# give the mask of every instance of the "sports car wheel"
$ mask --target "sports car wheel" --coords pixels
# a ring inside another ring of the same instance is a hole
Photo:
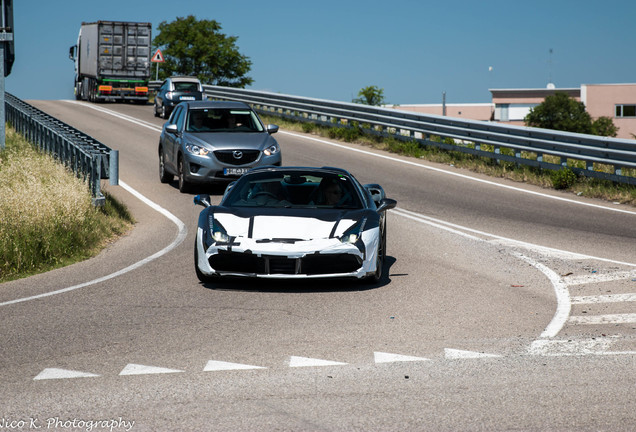
[[[173,179],[173,175],[169,174],[165,169],[165,160],[164,155],[163,148],[160,147],[159,152],[159,171],[160,179],[161,183],[168,183],[172,181]]]
[[[195,239],[194,254],[194,260],[195,270],[197,277],[201,282],[205,283],[209,283],[213,281],[214,281],[214,277],[203,274],[199,269],[198,264],[198,250],[196,241]]]
[[[184,165],[183,159],[180,155],[178,162],[178,179],[179,191],[183,193],[187,193],[189,190],[189,183],[185,180]]]
[[[364,281],[371,284],[379,282],[383,276],[383,272],[385,253],[385,248],[386,244],[384,240],[381,240],[378,246],[376,257],[376,271],[371,275],[365,278]]]

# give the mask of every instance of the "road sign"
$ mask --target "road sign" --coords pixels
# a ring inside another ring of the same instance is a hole
[[[165,61],[163,56],[160,50],[158,49],[155,53],[151,59],[151,63],[152,62],[160,63]]]

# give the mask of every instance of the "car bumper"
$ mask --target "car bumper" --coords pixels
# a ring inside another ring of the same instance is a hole
[[[212,156],[204,157],[187,154],[184,158],[184,168],[186,181],[190,183],[203,184],[221,182],[226,182],[235,180],[242,174],[229,174],[225,173],[225,169],[241,169],[246,171],[253,168],[263,166],[280,166],[282,163],[281,153],[279,152],[273,155],[267,156],[261,153],[258,159],[251,163],[243,165],[231,165],[222,163]]]
[[[379,229],[365,231],[362,236],[362,245],[346,244],[335,238],[301,241],[290,243],[273,241],[267,242],[239,237],[231,244],[215,245],[205,248],[203,229],[199,228],[197,234],[197,265],[200,272],[207,276],[234,276],[277,279],[338,278],[363,278],[372,274],[376,271]]]

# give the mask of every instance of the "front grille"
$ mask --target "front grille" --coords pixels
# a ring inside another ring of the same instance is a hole
[[[251,163],[257,160],[261,151],[255,150],[218,150],[214,152],[215,157],[222,163],[232,165],[242,165]]]
[[[231,272],[249,274],[267,274],[271,275],[280,274],[292,275],[297,274],[316,275],[338,273],[349,273],[357,271],[362,265],[361,259],[355,255],[347,254],[315,254],[296,259],[276,256],[265,256],[259,257],[253,254],[221,251],[215,255],[211,256],[209,260],[211,267],[220,272]]]

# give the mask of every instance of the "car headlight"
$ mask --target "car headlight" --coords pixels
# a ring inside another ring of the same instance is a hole
[[[208,155],[210,151],[204,147],[192,144],[185,144],[185,149],[190,153],[197,156],[204,156]]]
[[[280,151],[280,147],[276,144],[273,144],[264,150],[264,154],[267,156],[270,156],[279,152]]]
[[[214,218],[213,214],[209,214],[209,218],[210,234],[213,241],[217,243],[227,243],[231,240],[227,233],[223,226]]]
[[[366,218],[353,225],[344,232],[340,239],[341,243],[354,244],[359,241],[366,222]]]

